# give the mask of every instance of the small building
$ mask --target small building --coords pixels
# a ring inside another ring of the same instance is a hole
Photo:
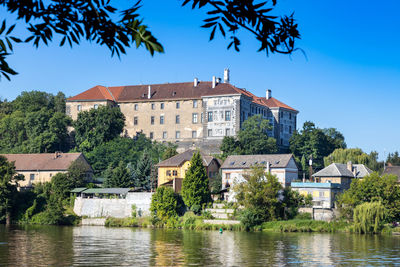
[[[246,181],[243,175],[249,172],[252,166],[261,165],[265,167],[265,171],[277,176],[278,180],[284,187],[289,186],[292,181],[298,179],[298,169],[292,154],[269,154],[265,155],[232,155],[227,158],[221,167],[222,177],[222,187],[225,188],[233,186],[235,184]]]
[[[5,157],[10,162],[14,162],[17,174],[21,174],[26,178],[18,183],[20,187],[30,187],[36,183],[41,183],[50,182],[53,176],[59,173],[66,173],[71,164],[78,161],[83,163],[87,170],[86,176],[88,181],[91,181],[93,176],[93,170],[88,162],[82,153],[55,153],[22,154],[0,154],[0,155]]]
[[[362,164],[353,164],[349,161],[347,164],[333,163],[321,170],[312,175],[316,182],[325,183],[333,183],[340,184],[341,190],[346,190],[350,188],[351,181],[355,178],[361,179],[366,176],[373,172],[369,168]]]
[[[158,186],[169,186],[173,188],[175,192],[181,192],[182,183],[186,173],[190,166],[190,162],[196,150],[188,150],[175,156],[174,156],[161,162],[156,165],[158,168]],[[217,159],[212,156],[206,155],[200,152],[203,161],[203,165],[206,169],[207,174],[209,179],[217,177],[221,163]]]
[[[388,164],[383,172],[383,175],[393,175],[397,176],[398,180],[398,183],[400,183],[400,166],[394,166],[390,164]]]
[[[297,191],[302,195],[305,196],[309,195],[313,197],[312,204],[312,208],[324,208],[329,209],[334,208],[334,204],[335,202],[336,196],[340,191],[341,184],[332,183],[328,183],[306,182],[292,182],[291,185],[292,190]]]

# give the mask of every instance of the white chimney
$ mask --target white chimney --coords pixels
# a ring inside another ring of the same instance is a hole
[[[213,76],[212,79],[212,88],[215,88],[216,86],[216,76]]]
[[[197,87],[199,82],[198,83],[198,78],[194,78],[194,87]]]
[[[151,97],[151,87],[149,84],[148,89],[148,99],[152,98]]]
[[[266,92],[266,99],[270,99],[272,96],[271,91],[269,88]]]
[[[230,79],[230,73],[229,68],[225,68],[224,71],[224,83],[229,83]]]

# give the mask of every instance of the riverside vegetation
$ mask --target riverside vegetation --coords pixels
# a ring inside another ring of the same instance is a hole
[[[233,219],[240,219],[241,225],[221,226],[203,224],[203,219],[210,217],[204,210],[211,202],[207,176],[201,162],[201,156],[196,154],[184,181],[182,195],[176,194],[169,188],[158,188],[154,195],[149,218],[132,218],[127,221],[108,218],[108,225],[120,225],[188,228],[189,229],[214,229],[220,227],[224,229],[298,231],[350,231],[364,233],[388,231],[398,229],[389,227],[400,220],[400,191],[394,176],[381,176],[375,173],[361,180],[356,180],[352,183],[351,188],[337,199],[337,205],[342,213],[339,222],[328,223],[320,222],[313,222],[309,219],[299,218],[298,207],[309,204],[310,198],[304,197],[291,190],[282,188],[274,176],[263,173],[262,169],[256,166],[247,178],[249,182],[236,187],[238,203],[244,209],[236,209]],[[140,133],[135,138],[121,137],[125,120],[124,116],[117,108],[103,107],[79,113],[77,121],[72,121],[65,114],[65,96],[61,93],[54,95],[36,91],[24,92],[13,101],[0,101],[0,153],[39,153],[60,151],[65,152],[83,152],[94,170],[96,177],[105,177],[105,186],[120,187],[140,187],[146,190],[155,187],[156,173],[154,166],[159,160],[168,158],[176,154],[176,147],[153,142]],[[80,186],[92,187],[94,184],[86,184],[82,168],[73,165],[67,173],[55,175],[50,183],[36,184],[33,190],[17,192],[18,181],[23,178],[15,173],[15,166],[0,157],[0,222],[47,224],[76,224],[81,219],[74,215],[72,210],[73,200],[68,193],[72,188]],[[358,149],[347,149],[343,135],[334,129],[320,129],[310,122],[306,122],[301,131],[295,133],[290,141],[290,148],[302,170],[305,171],[306,156],[311,155],[318,164],[328,164],[332,161],[346,162],[348,160],[366,164],[375,171],[380,171],[382,164],[377,161],[377,153],[366,154]],[[276,152],[276,142],[257,126],[269,127],[267,121],[258,116],[253,116],[246,121],[237,138],[225,138],[221,147],[223,158],[230,154],[269,153]],[[388,162],[395,164],[400,162],[398,152],[388,155]],[[214,194],[220,190],[221,182],[214,179],[211,183],[211,189]],[[67,130],[70,125],[76,130],[70,134]]]

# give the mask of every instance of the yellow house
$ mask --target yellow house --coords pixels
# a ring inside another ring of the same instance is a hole
[[[190,166],[190,161],[194,154],[196,150],[188,150],[180,154],[174,156],[157,164],[158,170],[158,186],[170,186],[177,192],[181,191],[182,183],[186,173]],[[200,153],[203,160],[203,165],[206,169],[207,174],[209,178],[217,177],[218,172],[221,164],[217,159],[211,156]]]

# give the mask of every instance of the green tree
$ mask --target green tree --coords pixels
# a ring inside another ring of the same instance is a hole
[[[136,187],[140,187],[150,191],[151,188],[151,177],[153,165],[153,162],[150,156],[147,152],[144,152],[141,157],[137,163],[136,169],[132,172],[133,178],[133,185]]]
[[[166,147],[165,145],[161,143],[153,142],[142,134],[138,134],[135,138],[123,137],[117,137],[108,142],[102,143],[97,146],[91,151],[84,153],[93,169],[96,176],[101,176],[101,173],[105,171],[110,164],[117,165],[121,160],[126,164],[130,163],[135,168],[139,159],[145,151],[148,153],[154,163],[159,163],[159,156],[165,151]]]
[[[261,115],[254,115],[243,122],[242,128],[240,130],[237,135],[237,138],[233,137],[224,137],[220,148],[224,155],[225,156],[236,154],[246,155],[257,154],[267,154],[276,153],[277,149],[276,140],[268,135],[268,131],[272,130],[272,126],[269,125],[269,121],[261,117]]]
[[[370,233],[380,233],[384,225],[384,206],[379,202],[366,202],[359,205],[354,209],[354,228],[355,232],[363,234]]]
[[[183,181],[182,190],[182,198],[186,206],[191,209],[196,213],[200,212],[203,207],[206,203],[211,202],[211,197],[209,187],[209,180],[206,171],[205,167],[203,165],[203,161],[199,152],[197,150],[194,154],[190,162],[190,166],[186,173]]]
[[[174,192],[172,188],[168,187],[162,187],[157,188],[156,192],[152,196],[151,204],[150,209],[152,215],[153,223],[160,221],[164,223],[169,219],[178,216],[181,212],[182,208],[182,201],[179,195]]]
[[[177,145],[174,145],[172,144],[170,142],[162,155],[162,160],[165,160],[170,158],[178,154],[177,150],[175,149],[177,149]]]
[[[90,170],[90,166],[81,160],[77,160],[72,163],[68,169],[67,173],[67,177],[71,182],[71,188],[80,187],[84,187],[87,182],[87,178],[88,180],[87,173],[92,170]]]
[[[397,177],[390,175],[385,175],[381,176],[377,173],[373,173],[360,180],[355,178],[352,182],[349,189],[342,194],[338,196],[337,205],[339,208],[342,216],[348,220],[353,220],[353,211],[357,206],[366,202],[373,202],[380,201],[384,207],[385,211],[385,222],[400,221],[400,189],[397,183]]]
[[[111,164],[104,174],[104,187],[115,188],[113,187],[123,188],[127,188],[132,186],[133,184],[133,180],[132,182],[131,176],[127,168],[125,163],[121,161],[118,165],[118,166],[114,168]]]
[[[24,176],[16,175],[14,163],[8,162],[6,158],[0,155],[0,223],[5,221],[9,224],[10,223],[11,211],[12,210],[15,198],[14,198],[17,193],[17,185],[18,181],[22,180]]]
[[[47,1],[34,0],[30,2],[8,1],[0,2],[1,6],[9,13],[18,13],[17,21],[26,26],[28,35],[24,38],[12,35],[15,25],[8,27],[4,19],[0,31],[2,37],[0,41],[5,44],[0,47],[0,74],[9,80],[11,75],[18,74],[7,63],[7,56],[13,53],[13,44],[23,42],[32,42],[36,48],[42,43],[47,44],[56,36],[60,38],[60,46],[66,45],[80,44],[81,38],[108,47],[113,55],[125,54],[127,48],[135,43],[137,48],[142,45],[153,55],[156,52],[164,52],[163,47],[151,33],[143,23],[139,16],[140,0],[131,7],[121,11],[110,5],[109,1],[93,1],[89,2],[82,0],[68,2],[51,0]],[[272,53],[290,54],[296,50],[295,42],[300,36],[293,15],[271,16],[278,1],[260,3],[256,1],[229,0],[223,1],[201,0],[183,0],[182,6],[191,5],[192,9],[203,8],[208,10],[206,18],[202,27],[211,29],[210,40],[214,39],[216,30],[224,36],[229,35],[228,49],[232,47],[238,52],[241,42],[237,34],[240,29],[244,30],[251,34],[260,44],[258,51],[263,51],[267,54]]]
[[[391,153],[389,153],[387,159],[386,158],[386,163],[389,163],[396,166],[400,166],[400,157],[399,152],[395,151],[397,152]]]
[[[345,146],[343,135],[338,132],[334,129],[321,129],[316,127],[314,123],[308,121],[303,124],[303,128],[300,132],[295,131],[290,139],[290,150],[295,156],[297,162],[300,162],[300,160],[304,155],[308,160],[312,155],[313,159],[313,168],[318,169],[322,169],[324,166],[324,158],[333,152],[336,148],[340,148]]]
[[[81,151],[88,151],[92,150],[97,146],[105,142],[107,142],[119,136],[122,132],[124,125],[125,118],[124,116],[118,107],[101,106],[97,109],[92,109],[88,111],[79,112],[77,120],[72,123],[75,129],[75,140],[77,145]]]
[[[263,166],[253,166],[250,173],[244,175],[246,182],[235,185],[233,189],[236,194],[236,197],[238,204],[243,206],[247,210],[241,217],[242,222],[248,229],[263,222],[279,219],[281,215],[283,206],[282,203],[279,199],[280,191],[283,189],[276,176],[266,173]]]
[[[332,163],[346,163],[350,161],[355,164],[363,164],[375,171],[379,171],[382,166],[377,160],[377,156],[376,152],[371,152],[371,154],[364,153],[361,149],[357,148],[353,148],[345,149],[339,148],[334,150],[331,154],[324,158],[324,163],[326,167]]]

